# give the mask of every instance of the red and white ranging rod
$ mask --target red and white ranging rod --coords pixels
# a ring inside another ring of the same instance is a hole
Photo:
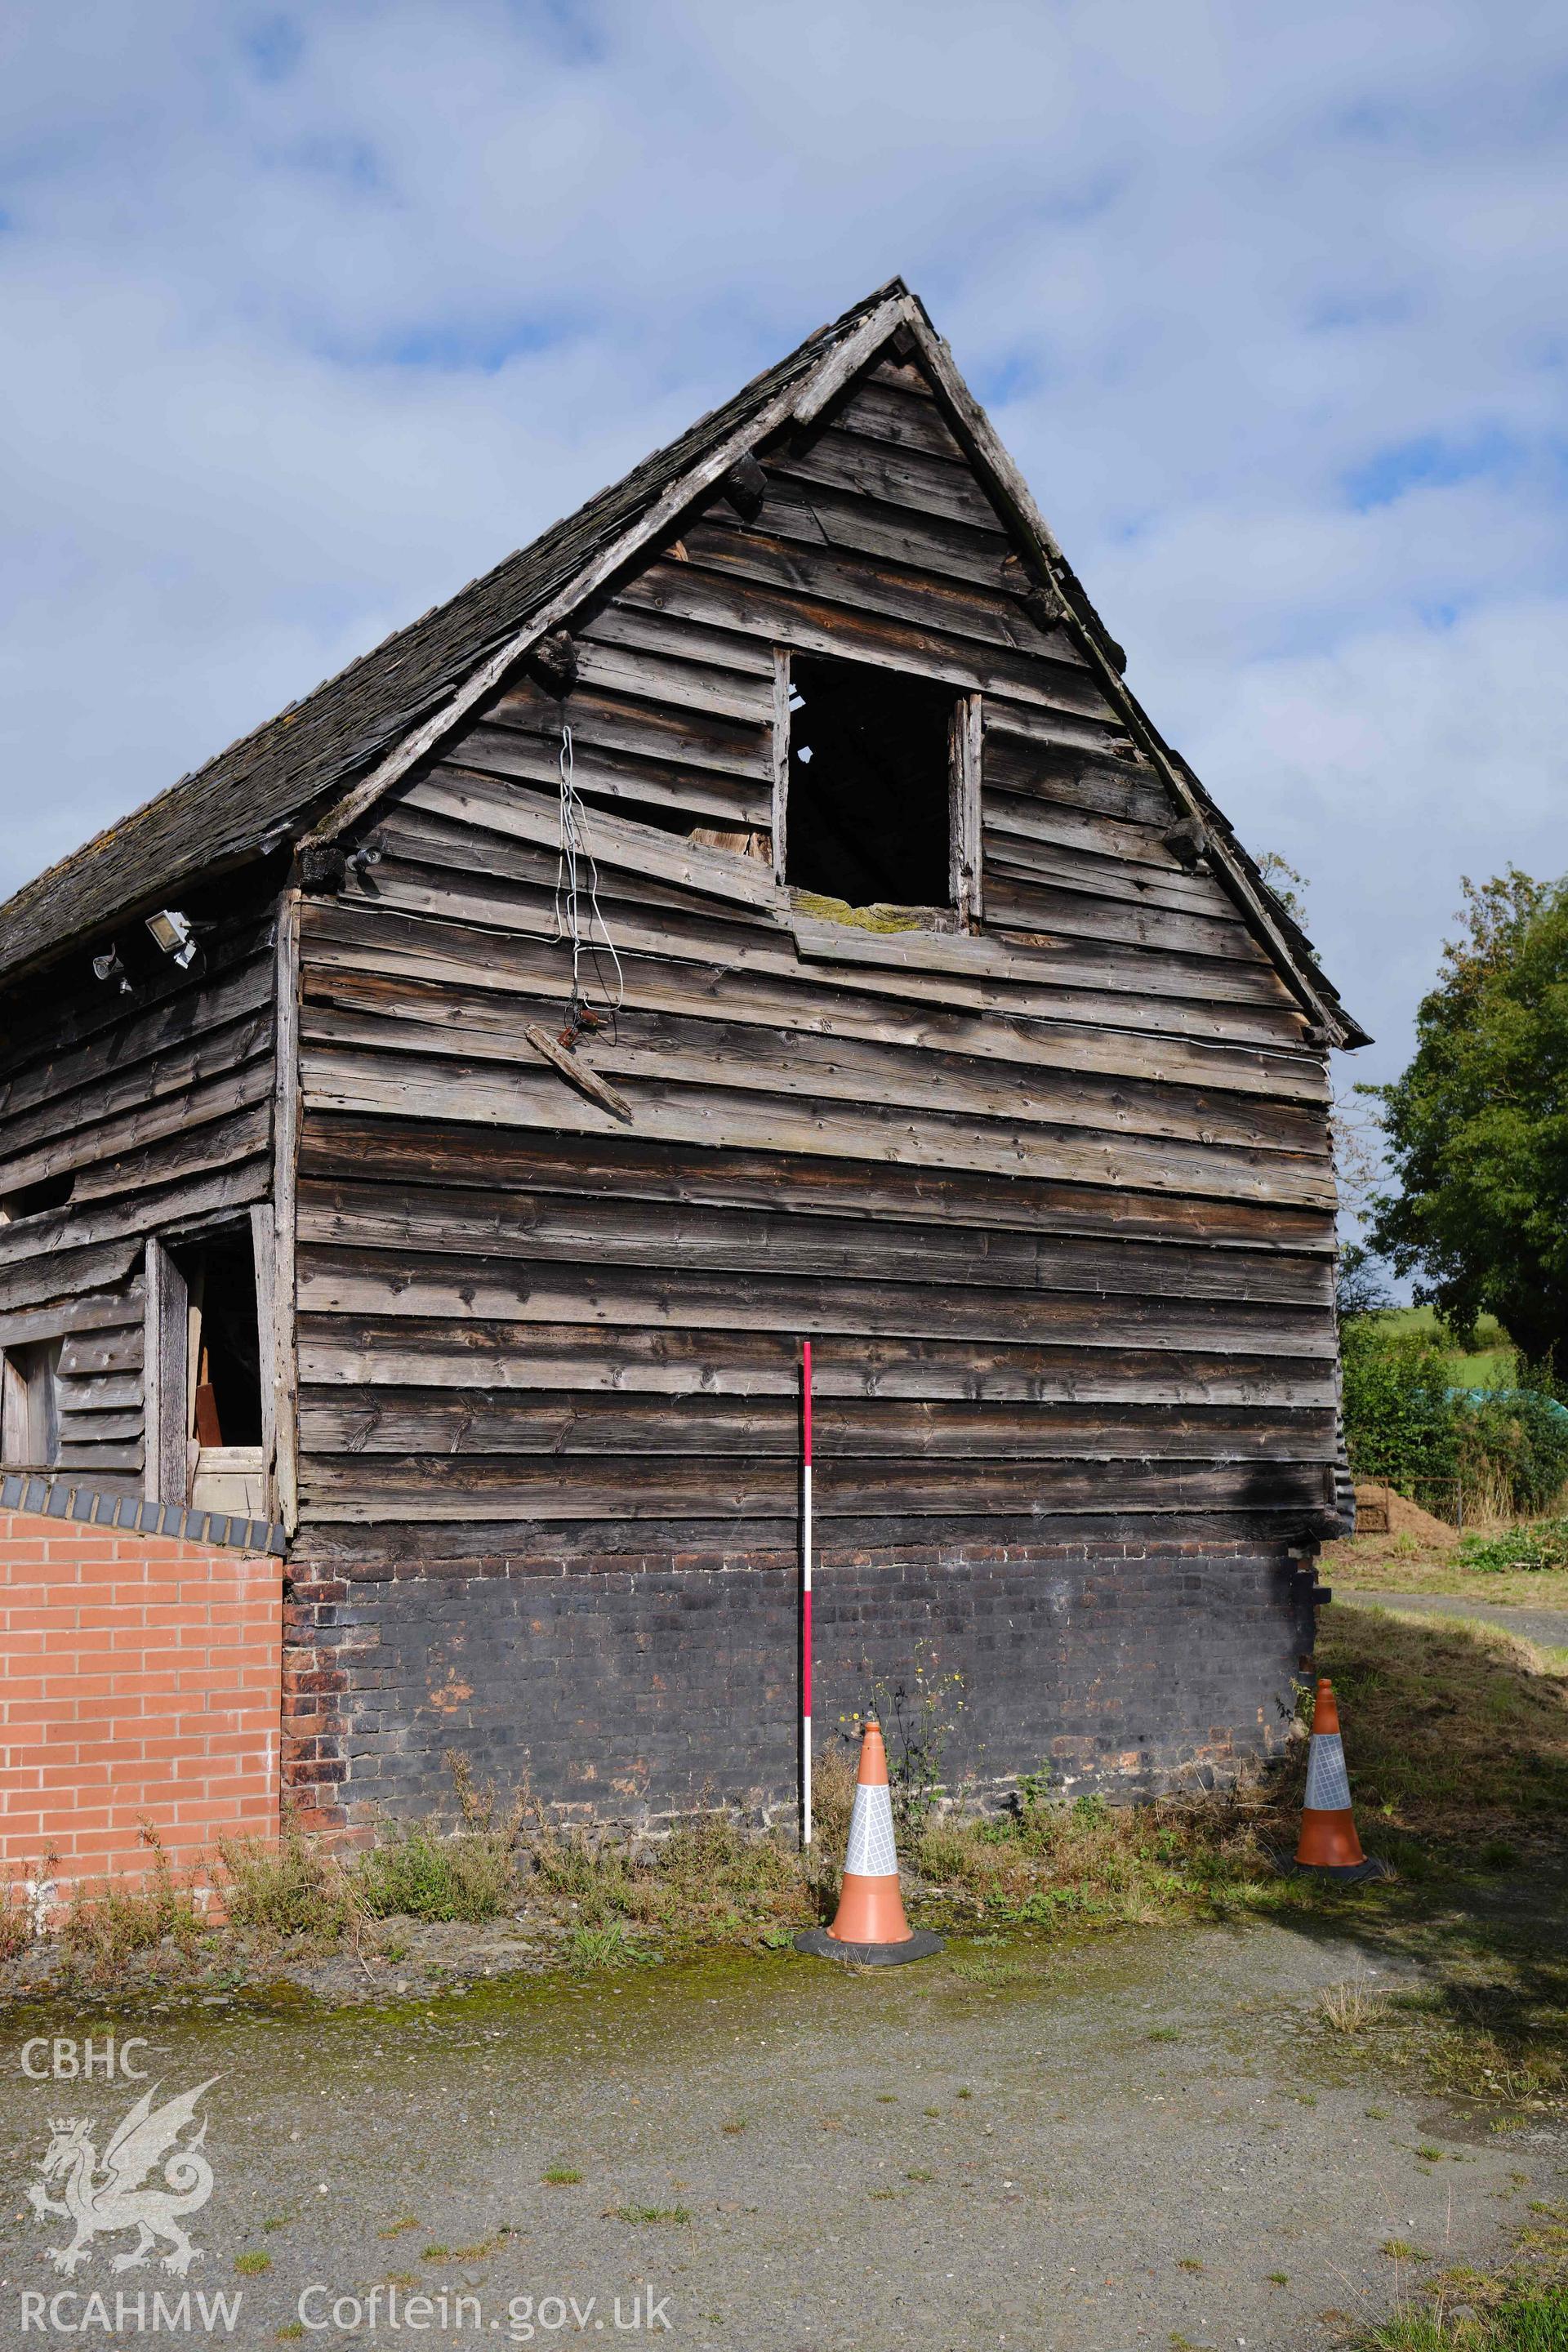
[[[802,1747],[801,1751],[801,1844],[808,1849],[812,1840],[812,1577],[813,1531],[812,1406],[812,1349],[810,1340],[803,1342],[802,1388],[803,1402],[803,1434],[801,1636]]]

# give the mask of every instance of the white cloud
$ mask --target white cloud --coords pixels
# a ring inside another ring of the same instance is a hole
[[[658,9],[479,0],[318,0],[308,11],[15,0],[0,31],[0,733],[6,812],[0,887],[24,877],[526,538],[895,268],[921,289],[1133,659],[1133,681],[1247,834],[1313,876],[1312,923],[1347,999],[1380,1033],[1376,1066],[1395,1066],[1465,870],[1561,863],[1564,497],[1559,286],[1568,216],[1561,119],[1568,20],[1466,0],[673,0]]]

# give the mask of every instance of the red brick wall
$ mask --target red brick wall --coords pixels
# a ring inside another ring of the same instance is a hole
[[[140,1876],[151,1863],[141,1823],[151,1822],[177,1869],[192,1867],[220,1835],[277,1835],[282,1571],[279,1559],[19,1512],[0,1512],[0,1884],[29,1876],[52,1848],[58,1885],[114,1871]]]

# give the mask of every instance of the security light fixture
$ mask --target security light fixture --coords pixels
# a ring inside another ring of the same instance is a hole
[[[107,952],[95,956],[92,960],[92,967],[95,976],[102,982],[117,982],[120,993],[132,993],[132,986],[117,947],[111,946]]]
[[[193,927],[187,918],[177,910],[166,908],[146,919],[146,926],[157,945],[183,969],[189,970],[199,950]]]

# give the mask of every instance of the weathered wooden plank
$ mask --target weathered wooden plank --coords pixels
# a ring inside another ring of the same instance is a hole
[[[753,583],[695,563],[666,562],[655,566],[623,590],[623,600],[689,618],[705,625],[744,629],[802,651],[877,662],[969,691],[1006,692],[1011,699],[1053,714],[1053,740],[1096,750],[1128,740],[1119,719],[1098,720],[1082,714],[1069,668],[1049,669],[1027,655],[962,639],[803,593]]]
[[[889,382],[879,372],[862,380],[850,397],[834,415],[837,429],[913,450],[949,463],[967,467],[971,461],[924,385],[916,390],[902,379]]]
[[[102,1326],[83,1325],[79,1330],[68,1332],[61,1352],[61,1373],[80,1380],[95,1379],[101,1374],[133,1377],[141,1390],[143,1342],[140,1288],[128,1305],[121,1304],[116,1311],[123,1319]],[[35,1333],[17,1336],[56,1336],[41,1329]]]
[[[179,1177],[160,1190],[155,1187],[125,1198],[70,1204],[64,1210],[0,1226],[0,1270],[30,1259],[54,1259],[62,1252],[137,1235],[152,1228],[162,1231],[180,1227],[248,1204],[265,1193],[268,1180],[266,1158],[258,1156],[192,1176]],[[0,1296],[4,1296],[4,1276],[0,1273]]]
[[[138,1239],[124,1235],[116,1241],[80,1247],[61,1246],[46,1255],[10,1262],[0,1274],[0,1312],[10,1316],[23,1309],[120,1284],[133,1270],[141,1252]]]
[[[371,1518],[386,1514],[420,1521],[517,1517],[541,1523],[611,1516],[644,1522],[703,1512],[740,1521],[790,1516],[797,1475],[792,1463],[683,1460],[665,1465],[656,1458],[535,1461],[506,1457],[307,1456],[301,1465],[304,1498],[316,1517]],[[1283,1512],[1307,1510],[1323,1502],[1323,1466],[1316,1462],[1226,1465],[1130,1462],[1067,1464],[990,1462],[952,1468],[925,1460],[911,1465],[840,1464],[832,1481],[831,1516],[840,1519],[892,1516],[931,1522],[963,1510],[1047,1518],[1069,1512],[1143,1507],[1166,1514],[1243,1505]]]
[[[301,1324],[300,1378],[307,1385],[369,1390],[382,1385],[514,1393],[799,1399],[799,1338],[795,1332],[540,1323],[310,1311]],[[1241,1406],[1333,1411],[1338,1394],[1331,1359],[1228,1352],[1213,1355],[1177,1347],[1096,1347],[855,1335],[849,1339],[814,1334],[814,1388],[818,1398],[883,1398],[912,1401],[1173,1407]]]
[[[893,1021],[973,1014],[965,1036],[993,1022],[1063,1024],[1105,1035],[1107,1055],[1144,1054],[1137,1040],[1191,1041],[1204,1070],[1258,1066],[1299,1070],[1300,1085],[1266,1083],[1252,1090],[1320,1095],[1322,1056],[1301,1048],[1302,1016],[1281,992],[1259,1003],[1236,1000],[1237,986],[1258,994],[1252,974],[1226,970],[1213,1007],[1163,995],[1159,989],[1188,972],[1152,971],[1149,959],[1134,953],[1088,965],[1058,951],[942,933],[877,934],[795,916],[783,938],[754,921],[717,920],[668,892],[661,912],[617,897],[614,869],[606,868],[602,896],[622,958],[689,977],[690,995],[774,990],[799,1010],[808,990],[814,1019],[845,1005],[881,1006]],[[498,893],[475,880],[471,842],[486,838],[429,814],[405,812],[397,820],[396,850],[432,864],[417,877],[397,863],[378,869],[374,912],[353,899],[313,903],[309,915],[311,957],[327,968],[400,969],[427,976],[472,978],[479,968],[503,988],[508,972],[545,976],[560,969],[552,869],[542,852],[526,854],[540,893]]]
[[[1005,569],[1010,550],[999,534],[927,516],[918,518],[810,481],[792,481],[786,466],[774,467],[763,520],[770,536],[807,547],[832,548],[909,565],[931,577],[974,583],[992,590],[1011,589],[1015,576]],[[1082,660],[1064,628],[1048,632],[1050,648],[1058,661]],[[728,509],[710,509],[708,520],[732,529],[734,520]]]
[[[166,1073],[178,1084],[177,1073],[205,1036],[228,1031],[265,1010],[270,1000],[267,960],[255,958],[222,971],[208,984],[173,994],[143,1009],[139,1001],[108,1036],[97,1033],[89,1041],[59,1048],[20,1067],[0,1084],[0,1149],[11,1150],[11,1136],[35,1132],[19,1125],[24,1114],[35,1111],[69,1125],[82,1118],[81,1093],[90,1094],[87,1115],[93,1118],[117,1099],[132,1100],[139,1083],[152,1092]],[[149,1062],[156,1066],[157,1081],[146,1073]]]
[[[775,915],[784,904],[770,873],[757,862],[683,843],[647,826],[599,811],[592,823],[591,847],[596,862],[647,875],[708,896]],[[458,782],[448,768],[428,775],[408,792],[407,803],[550,850],[559,845],[559,812],[531,796],[508,793],[478,776]]]
[[[134,1324],[134,1352],[130,1354],[131,1339],[116,1346],[100,1365],[92,1351],[70,1350],[68,1370],[78,1377],[93,1369],[120,1369],[129,1362],[141,1362],[141,1286],[138,1280],[115,1292],[98,1292],[54,1299],[38,1307],[8,1308],[0,1313],[0,1348],[17,1346],[37,1339],[51,1339],[65,1334],[100,1333]]]
[[[1150,950],[1167,956],[1190,956],[1200,964],[1215,960],[1241,962],[1271,972],[1268,960],[1251,932],[1238,921],[1169,911],[1162,907],[1125,905],[1079,887],[1019,877],[1014,861],[992,856],[987,858],[987,919],[994,929],[1048,931],[1062,938],[1083,938],[1100,949],[1112,943]],[[1201,993],[1201,974],[1194,974],[1195,991]]]
[[[303,1241],[370,1250],[471,1254],[684,1271],[791,1274],[826,1279],[895,1284],[1275,1301],[1327,1311],[1332,1297],[1331,1267],[1321,1257],[924,1223],[794,1214],[790,1210],[694,1209],[689,1203],[502,1191],[467,1187],[306,1178],[300,1183],[298,1228]]]
[[[1005,524],[968,463],[954,463],[916,448],[843,430],[837,425],[827,427],[803,446],[791,445],[787,461],[792,477],[816,481],[896,507],[960,521],[979,529],[1004,530]]]
[[[1066,740],[1055,717],[994,691],[985,698],[985,772],[987,787],[1094,811],[1112,818],[1164,830],[1182,814],[1153,768],[1091,744],[1080,745]]]
[[[629,698],[747,723],[753,728],[771,727],[772,708],[768,676],[698,659],[695,647],[687,657],[626,645],[600,642],[588,635],[579,638],[579,686],[616,698],[617,709]],[[612,740],[602,728],[589,728],[591,739],[601,743]],[[575,740],[579,709],[574,698],[569,714]],[[661,746],[662,757],[680,756]],[[632,748],[643,750],[641,739]]]
[[[301,1118],[299,1021],[303,898],[297,887],[286,893],[279,909],[273,984],[277,1033],[271,1110],[271,1220],[273,1252],[268,1276],[258,1284],[262,1378],[271,1392],[264,1401],[264,1435],[269,1450],[273,1497],[279,1520],[291,1536],[299,1522],[297,1235],[297,1191]],[[264,1233],[253,1225],[253,1238],[258,1248],[265,1243]]]
[[[142,1449],[139,1443],[96,1444],[79,1440],[68,1442],[62,1436],[58,1462],[60,1472],[72,1472],[96,1484],[120,1474],[126,1479],[131,1491],[135,1491],[135,1476],[142,1469]]]
[[[1247,1199],[1327,1209],[1333,1198],[1328,1163],[1220,1147],[1196,1154],[1154,1139],[1062,1128],[1034,1132],[926,1108],[856,1105],[852,1087],[838,1100],[818,1084],[805,1101],[787,1087],[778,1095],[704,1081],[701,1074],[629,1074],[625,1055],[605,1053],[605,1064],[643,1130],[670,1142],[802,1151],[1093,1182],[1221,1199]],[[406,1050],[316,1041],[307,1033],[303,1054],[304,1099],[309,1108],[486,1123],[600,1136],[616,1123],[586,1099],[570,1099],[552,1076],[460,1058],[419,1059]]]
[[[700,710],[696,705],[641,700],[580,683],[565,707],[525,682],[497,698],[488,709],[482,724],[454,740],[459,744],[477,732],[487,740],[497,728],[545,740],[555,752],[561,748],[563,724],[569,724],[574,747],[594,745],[658,759],[677,769],[709,769],[764,782],[772,771],[770,749],[764,731],[768,713],[765,706],[739,721]],[[454,746],[447,755],[463,759]]]
[[[581,795],[624,805],[626,816],[636,819],[641,810],[680,815],[682,833],[702,823],[743,828],[767,821],[768,798],[752,780],[709,772],[687,771],[589,742],[579,747],[574,741],[574,781]],[[475,773],[515,779],[559,794],[559,748],[541,738],[480,726],[453,746],[451,759],[437,765],[431,773],[473,780]]]
[[[1003,593],[883,561],[857,551],[801,542],[796,539],[716,521],[694,527],[685,540],[691,562],[729,576],[841,604],[859,612],[884,614],[926,632],[939,630],[952,638],[1025,653],[1040,662],[1042,682],[1050,682],[1052,706],[1105,720],[1115,714],[1059,630],[1043,630],[1016,600]]]
[[[50,1169],[79,1163],[81,1157],[99,1157],[92,1138],[110,1131],[117,1115],[184,1097],[222,1074],[244,1067],[271,1049],[271,1016],[265,1008],[205,1030],[193,1039],[124,1068],[108,1066],[68,1091],[0,1120],[0,1191],[35,1180],[12,1174],[40,1145],[65,1150],[68,1137],[75,1139],[76,1160],[54,1159]]]
[[[156,1015],[162,1007],[200,1003],[237,966],[265,956],[270,937],[271,911],[268,900],[245,904],[242,890],[240,905],[204,938],[204,969],[198,979],[168,961],[139,985],[133,1009],[116,990],[99,982],[85,961],[63,971],[58,968],[7,988],[4,1024],[0,1025],[0,1069],[14,1075],[96,1039],[107,1046],[132,1012],[137,1019]]]
[[[975,1230],[1124,1237],[1333,1259],[1332,1215],[1327,1209],[1124,1192],[1016,1175],[1001,1185],[989,1173],[923,1168],[776,1150],[732,1150],[672,1146],[653,1138],[616,1133],[599,1139],[487,1129],[479,1126],[314,1113],[300,1136],[300,1173],[335,1181],[363,1177],[371,1169],[387,1180],[557,1194],[624,1202],[634,1215],[637,1202],[677,1202],[698,1210],[789,1206],[792,1213],[857,1220],[942,1222]]]
[[[1243,939],[1255,947],[1246,927],[1213,876],[1131,863],[1089,843],[1053,843],[987,826],[985,840],[986,863],[1016,886],[1051,888],[1161,911],[1220,927],[1217,931],[1195,935],[1205,940]]]
[[[187,1366],[189,1296],[185,1279],[174,1259],[155,1237],[149,1237],[146,1245],[143,1287],[143,1491],[148,1500],[182,1504],[187,1500],[188,1371]]]
[[[657,609],[612,600],[583,624],[578,642],[628,648],[762,681],[772,680],[773,647],[752,632],[706,626]]]
[[[611,1035],[595,1039],[589,1059],[601,1078],[654,1081],[858,1103],[883,1109],[921,1109],[934,1102],[951,1115],[1005,1121],[1008,1128],[1060,1126],[1166,1139],[1172,1143],[1327,1158],[1327,1144],[1320,1109],[1290,1100],[1051,1066],[984,1061],[937,1050],[931,1042],[903,1045],[811,1030],[782,1032],[728,1022],[718,1003],[685,1016],[642,1011],[629,991]],[[461,1055],[467,1060],[528,1066],[520,1049],[518,996],[361,971],[310,976],[302,1033],[309,1041],[339,1047],[359,1043],[383,1053]],[[524,1012],[548,1015],[551,999],[542,990]]]
[[[679,1285],[640,1266],[577,1267],[544,1258],[528,1260],[403,1251],[389,1259],[369,1251],[312,1244],[300,1251],[300,1312],[428,1315],[469,1318],[701,1328],[727,1324],[800,1334],[804,1331],[1116,1347],[1130,1345],[1331,1357],[1333,1336],[1321,1309],[1249,1301],[968,1290],[934,1295],[911,1286],[835,1285],[826,1292],[816,1276],[683,1270]]]
[[[73,1200],[83,1203],[136,1191],[168,1185],[187,1175],[247,1160],[265,1150],[270,1118],[267,1097],[270,1063],[269,1055],[233,1080],[185,1097],[183,1104],[171,1105],[171,1117],[142,1123],[147,1139],[140,1148],[78,1167]]]
[[[301,1444],[307,1455],[414,1454],[642,1457],[742,1455],[796,1464],[799,1452],[799,1410],[794,1400],[574,1394],[553,1401],[496,1391],[438,1391],[394,1386],[359,1396],[307,1388],[301,1405]],[[826,1480],[844,1465],[886,1460],[985,1463],[1088,1461],[1205,1462],[1333,1461],[1337,1450],[1332,1410],[1284,1412],[1250,1408],[1166,1409],[923,1402],[823,1397],[813,1444]],[[95,1435],[139,1434],[139,1425],[122,1432],[101,1416]]]
[[[1129,823],[1079,803],[1069,797],[1003,790],[988,765],[984,813],[985,831],[1004,841],[1015,837],[1122,861],[1130,866],[1147,869],[1165,880],[1194,878],[1184,876],[1163,840],[1169,820],[1155,824]]]
[[[1019,1016],[994,1008],[983,1014],[920,1002],[918,992],[874,993],[854,969],[826,968],[811,991],[811,1027],[816,1037],[844,1037],[1056,1072],[1070,1071],[1321,1105],[1328,1099],[1325,1075],[1317,1057],[1227,1042],[1197,1042],[1107,1028],[1087,1021]],[[434,988],[479,988],[492,999],[559,1000],[565,983],[561,943],[551,939],[435,934],[408,940],[406,919],[395,918],[401,931],[395,940],[314,939],[310,954],[311,991],[330,1002],[335,975],[399,977]],[[656,955],[620,940],[626,1007],[697,1018],[721,1012],[727,1024],[790,1031],[802,1018],[803,980],[798,965],[731,961],[706,971],[678,954]],[[488,1017],[503,1026],[508,1016],[498,1006]]]

